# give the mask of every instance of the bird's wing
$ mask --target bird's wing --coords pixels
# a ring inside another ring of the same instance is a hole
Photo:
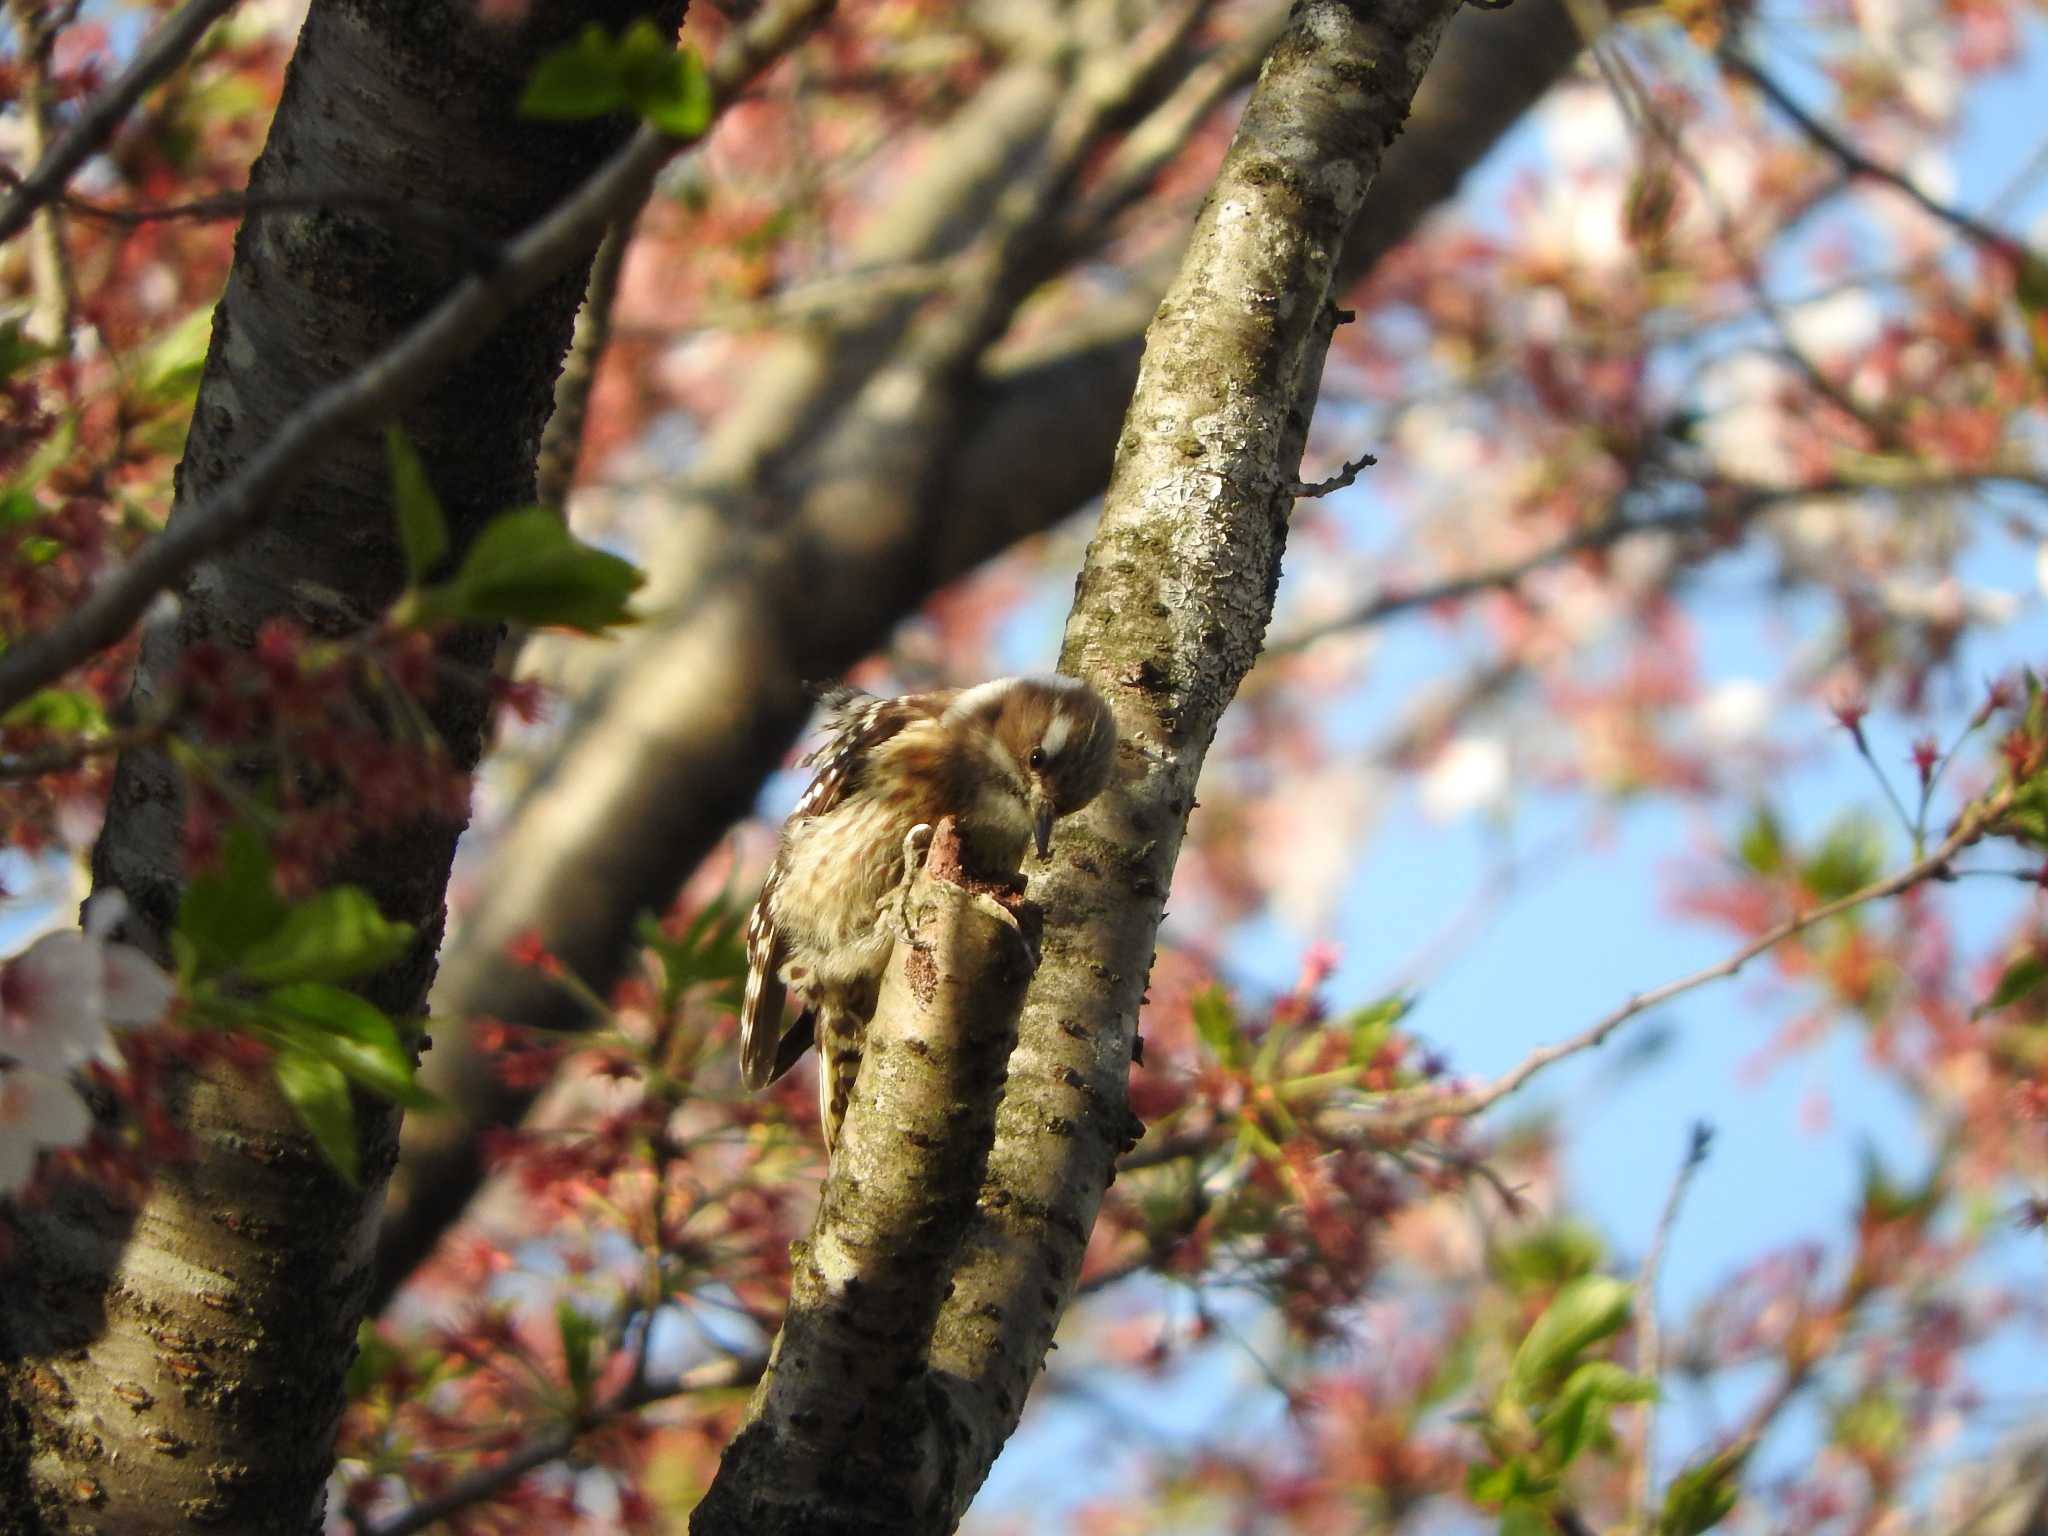
[[[850,689],[836,689],[824,700],[833,711],[826,742],[802,761],[817,771],[790,815],[790,822],[826,814],[858,790],[872,753],[882,743],[916,721],[939,717],[954,694],[948,691],[881,699]],[[786,990],[779,973],[787,955],[772,912],[772,898],[785,872],[786,839],[770,869],[746,929],[748,970],[738,1024],[742,1077],[749,1089],[762,1089],[787,1071],[808,1042],[797,1038],[792,1049],[784,1046],[781,1023]],[[808,1029],[809,1014],[800,1017],[790,1034]]]

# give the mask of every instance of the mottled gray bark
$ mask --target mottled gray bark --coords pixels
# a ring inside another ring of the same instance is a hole
[[[466,1203],[478,1180],[477,1130],[518,1119],[529,1097],[498,1085],[469,1042],[465,1020],[487,1016],[565,1028],[582,1023],[571,1003],[533,974],[501,963],[506,942],[530,929],[601,989],[619,974],[638,912],[664,908],[782,759],[810,712],[802,681],[833,677],[884,641],[891,627],[944,583],[1100,495],[1137,368],[1147,306],[1128,305],[1060,343],[956,379],[965,401],[945,431],[913,442],[919,462],[868,464],[869,494],[891,509],[868,525],[812,523],[795,504],[854,378],[864,378],[888,356],[909,309],[890,309],[868,326],[791,340],[754,376],[681,497],[676,527],[655,554],[656,578],[673,586],[715,571],[733,598],[682,607],[616,649],[602,678],[579,680],[578,717],[537,787],[514,812],[483,900],[452,940],[434,1002],[445,1019],[426,1069],[454,1113],[412,1122],[379,1249],[378,1294],[394,1290]],[[1507,12],[1469,13],[1454,25],[1371,201],[1345,238],[1340,280],[1351,282],[1406,236],[1579,54],[1579,37],[1557,0],[1521,0]],[[912,186],[874,221],[882,246],[860,251],[856,265],[899,264],[955,249],[1051,124],[1060,82],[1042,61],[998,78],[940,155],[937,178]],[[817,572],[883,572],[881,579],[818,583]]]
[[[865,1041],[861,1070],[809,1240],[793,1246],[790,1308],[748,1413],[690,1527],[699,1536],[748,1536],[777,1531],[886,1535],[950,1529],[959,1427],[947,1421],[948,1397],[927,1380],[925,1365],[951,1258],[974,1208],[994,1131],[995,1109],[1037,940],[1038,914],[1028,906],[1015,914],[963,881],[957,832],[943,821],[911,892],[912,942],[896,945]]]
[[[362,1187],[347,1187],[327,1168],[274,1089],[221,1068],[176,1080],[173,1102],[194,1143],[190,1162],[159,1168],[142,1208],[127,1212],[83,1183],[16,1217],[22,1240],[0,1283],[0,1529],[9,1533],[314,1531],[367,1283],[377,1203],[396,1150],[395,1116],[381,1103],[358,1103]],[[592,19],[614,27],[649,8],[639,0],[540,9],[528,24],[488,27],[455,0],[314,0],[265,150],[250,174],[256,195],[369,194],[453,214],[484,240],[502,239],[553,207],[626,136],[624,120],[565,128],[520,123],[512,107],[536,59]],[[433,241],[418,224],[353,210],[271,214],[244,225],[216,325],[179,478],[173,525],[244,463],[311,394],[369,360],[462,278],[473,242]],[[348,634],[375,617],[403,579],[378,433],[342,436],[250,539],[193,571],[177,622],[149,635],[135,686],[139,703],[161,693],[184,647],[200,640],[246,647],[266,618],[284,614],[322,635]],[[533,454],[584,276],[565,271],[405,414],[461,546],[493,514],[531,497]],[[94,865],[97,884],[124,889],[135,913],[127,937],[160,955],[181,894],[179,786],[161,755],[124,757]],[[419,926],[410,954],[363,989],[392,1014],[418,1014],[432,973],[457,823],[426,819],[359,849],[335,875],[367,886],[387,915]],[[475,761],[487,710],[480,692],[446,686],[428,706],[435,726],[458,763]],[[452,660],[487,667],[494,636],[473,632],[447,642]],[[682,0],[656,8],[673,27]]]
[[[1265,70],[1152,328],[1096,534],[1084,563],[1061,654],[1062,669],[1091,681],[1113,707],[1125,745],[1125,774],[1065,826],[1050,869],[1031,884],[1045,917],[1042,963],[1025,1002],[977,1216],[956,1259],[930,1362],[968,1433],[954,1508],[963,1510],[1018,1418],[1079,1274],[1088,1236],[1117,1158],[1140,1134],[1126,1101],[1133,1035],[1169,885],[1204,757],[1224,709],[1257,656],[1272,608],[1307,428],[1334,322],[1339,250],[1458,0],[1396,0],[1372,5],[1303,0]]]
[[[960,1146],[934,1161],[874,1112],[860,1164],[836,1160],[780,1345],[786,1360],[764,1389],[693,1526],[694,1532],[943,1533],[954,1528],[1016,1424],[1078,1277],[1090,1230],[1117,1157],[1140,1133],[1126,1101],[1133,1030],[1197,776],[1223,710],[1256,657],[1269,619],[1308,425],[1334,320],[1340,243],[1403,119],[1456,0],[1407,0],[1374,6],[1303,0],[1267,65],[1155,322],[1068,627],[1061,664],[1110,698],[1123,736],[1119,777],[1098,802],[1063,825],[1051,867],[1031,884],[1043,916],[1042,961],[1028,990],[986,1161]],[[901,1317],[902,1264],[880,1246],[848,1241],[908,1199],[929,1225],[928,1249],[960,1239],[945,1266],[917,1277],[916,1296],[941,1298],[935,1320]],[[984,1098],[910,1053],[897,1053],[883,1079],[909,1102],[952,1103],[962,1125],[982,1119]],[[962,1166],[982,1175],[963,1233],[949,1220]],[[900,948],[891,965],[905,972],[933,956]],[[815,1320],[823,1312],[840,1347],[821,1349]],[[988,1002],[970,990],[955,1004],[964,1014]]]

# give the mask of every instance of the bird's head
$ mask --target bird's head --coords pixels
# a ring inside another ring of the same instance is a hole
[[[964,691],[947,712],[950,718],[972,719],[985,726],[999,748],[1003,770],[1027,806],[1035,846],[1042,859],[1049,851],[1053,821],[1084,807],[1102,791],[1111,777],[1117,740],[1115,723],[1107,706],[1091,687],[1078,679],[1056,676],[1001,679]]]

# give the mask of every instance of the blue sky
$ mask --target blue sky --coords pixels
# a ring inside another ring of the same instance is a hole
[[[1234,979],[1251,989],[1285,990],[1311,940],[1335,937],[1346,959],[1330,985],[1338,1007],[1368,1002],[1402,981],[1409,959],[1457,920],[1506,854],[1537,862],[1425,989],[1407,1025],[1449,1054],[1455,1072],[1490,1076],[1539,1045],[1573,1033],[1635,993],[1720,960],[1737,942],[1726,930],[1674,916],[1666,899],[1677,867],[1698,867],[1703,831],[1730,832],[1736,818],[1658,800],[1605,814],[1599,847],[1584,835],[1595,809],[1581,796],[1518,791],[1503,823],[1473,817],[1448,827],[1423,818],[1411,793],[1379,820],[1331,934],[1302,934],[1265,921],[1241,932],[1227,954]],[[1742,1265],[1798,1242],[1823,1242],[1836,1260],[1860,1186],[1862,1147],[1875,1147],[1902,1178],[1924,1170],[1931,1152],[1917,1110],[1868,1068],[1852,1025],[1757,1081],[1742,1070],[1788,1011],[1765,962],[1631,1025],[1634,1039],[1656,1032],[1665,1044],[1653,1057],[1621,1068],[1630,1035],[1535,1082],[1496,1116],[1555,1114],[1567,1125],[1569,1189],[1579,1211],[1600,1227],[1621,1265],[1634,1265],[1648,1245],[1695,1120],[1717,1128],[1712,1156],[1693,1184],[1663,1270],[1660,1308],[1668,1328]],[[1158,1385],[1107,1384],[1099,1402],[1049,1402],[1001,1460],[976,1511],[993,1526],[1022,1518],[1033,1530],[1059,1530],[1075,1503],[1119,1488],[1144,1444],[1242,1443],[1285,1428],[1247,1359],[1197,1362]],[[2048,664],[2048,626],[2032,546],[1982,516],[1959,570],[1969,585],[2013,593],[2020,605],[2010,625],[1970,641],[1927,718],[1878,714],[1867,726],[1874,751],[1902,793],[1911,791],[1910,740],[1929,727],[1946,741],[1978,700],[1981,681],[2021,663]],[[1781,676],[1788,648],[1819,644],[1833,619],[1825,603],[1770,596],[1765,562],[1752,553],[1718,561],[1689,597],[1706,682]],[[1889,829],[1890,867],[1911,856],[1868,768],[1818,705],[1780,710],[1772,732],[1789,765],[1762,785],[1793,836],[1810,840],[1843,811],[1865,809]],[[2048,32],[2033,24],[2022,69],[1972,88],[1955,169],[1955,201],[1979,210],[2018,175],[2042,144],[2041,90],[2048,81]],[[1475,649],[1433,618],[1415,614],[1386,627],[1344,739],[1372,740],[1419,689],[1458,674],[1457,658]],[[1971,1363],[1992,1404],[1983,1429],[1953,1449],[1968,1453],[2048,1407],[2039,1388],[2048,1352],[2039,1334],[2009,1327]],[[1680,1389],[1660,1423],[1664,1469],[1739,1416],[1760,1379],[1752,1373],[1706,1400]],[[2007,882],[1966,881],[1943,891],[1963,944],[1976,949],[2003,933],[2031,896]],[[1483,207],[1541,152],[1534,128],[1524,126],[1469,183],[1466,200]],[[1995,1239],[1986,1272],[2038,1290],[2048,1252],[2039,1236],[2010,1231]],[[1010,633],[1015,665],[1040,665],[1056,646],[1065,593],[1057,592]],[[1759,1458],[1764,1473],[1798,1466],[1817,1442],[1812,1403],[1787,1415]],[[2048,177],[2003,209],[2003,227],[2024,233],[2048,210]],[[1352,526],[1387,526],[1367,478],[1334,511]],[[1801,1124],[1811,1096],[1825,1095],[1831,1121],[1819,1134]],[[2002,500],[2048,521],[2048,506],[2016,496]]]

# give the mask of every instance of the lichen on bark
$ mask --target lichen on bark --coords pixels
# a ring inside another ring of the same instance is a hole
[[[875,1466],[861,1502],[835,1517],[828,1503],[800,1527],[758,1523],[759,1530],[947,1532],[956,1525],[1017,1421],[1078,1278],[1090,1228],[1117,1157],[1139,1133],[1126,1098],[1132,1038],[1167,890],[1204,755],[1223,711],[1257,654],[1271,610],[1306,430],[1335,316],[1331,301],[1341,243],[1454,8],[1454,0],[1407,0],[1375,6],[1303,0],[1262,74],[1179,271],[1154,320],[1099,526],[1079,577],[1061,667],[1088,680],[1110,701],[1123,736],[1119,777],[1092,807],[1063,822],[1051,866],[1030,887],[1044,918],[1040,965],[1025,999],[973,1213],[944,1273],[927,1356],[913,1375],[853,1353],[835,1362],[845,1390],[917,1392],[922,1449],[905,1445],[900,1463]],[[771,1499],[778,1480],[814,1478],[839,1444],[773,1442],[753,1426],[730,1448],[719,1491],[692,1529],[721,1536],[749,1497]],[[815,1244],[851,1212],[830,1195]],[[876,1525],[877,1497],[894,1493],[893,1526]]]

